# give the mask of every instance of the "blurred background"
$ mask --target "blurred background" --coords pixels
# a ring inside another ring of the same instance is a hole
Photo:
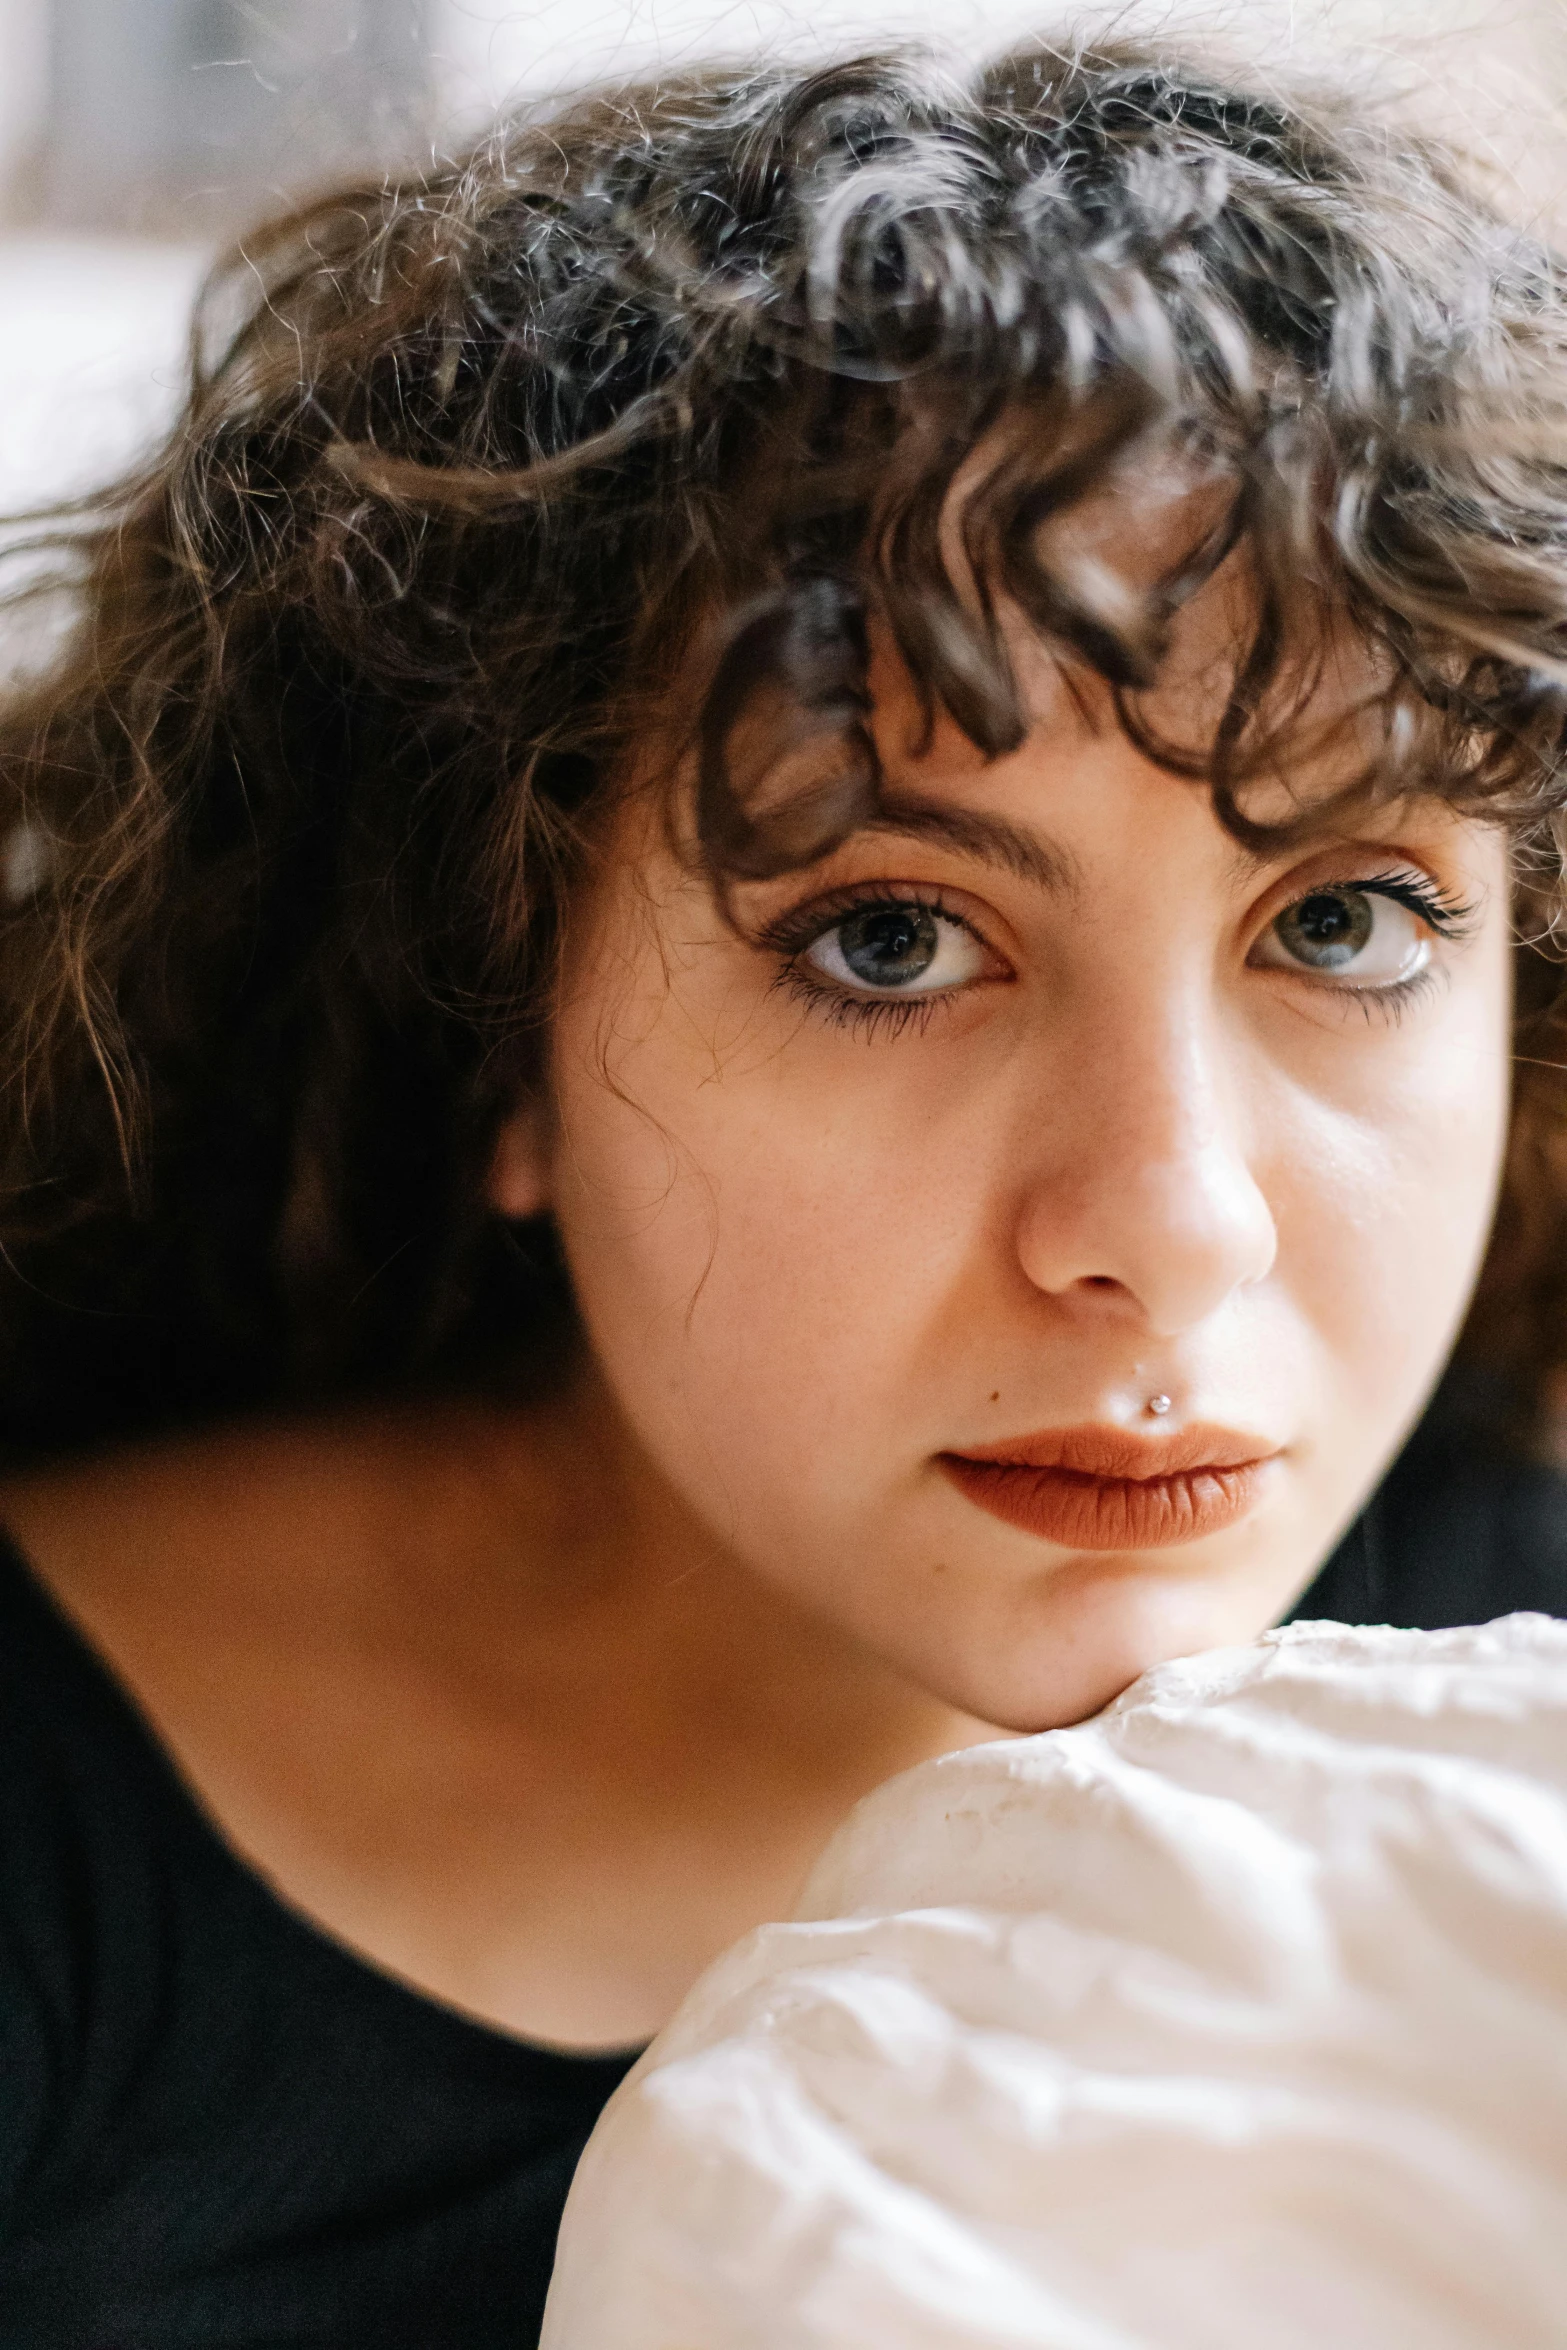
[[[822,51],[890,39],[922,39],[959,55],[993,49],[1025,30],[1059,34],[1096,17],[1026,0],[833,0],[809,10],[778,0],[228,0],[0,0],[0,512],[77,489],[111,472],[159,427],[178,390],[184,318],[208,254],[283,196],[343,173],[397,169],[459,144],[500,107],[574,84],[724,54]],[[1344,54],[1459,130],[1524,211],[1550,210],[1567,179],[1560,113],[1567,96],[1567,0],[1510,0],[1499,10],[1460,0],[1250,0],[1230,11],[1130,0],[1097,20],[1123,28],[1193,29],[1240,42],[1264,62],[1301,63],[1325,47]]]

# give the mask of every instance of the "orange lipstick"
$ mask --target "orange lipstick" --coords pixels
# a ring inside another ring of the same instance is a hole
[[[1167,1436],[1137,1434],[1105,1423],[1044,1431],[991,1446],[938,1455],[939,1467],[968,1499],[1010,1525],[1069,1549],[1095,1551],[1131,1551],[1174,1546],[1202,1538],[1237,1522],[1254,1506],[1266,1464],[1280,1449],[1266,1439],[1201,1423]]]

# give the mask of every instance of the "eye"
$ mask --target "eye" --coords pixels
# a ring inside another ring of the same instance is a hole
[[[1279,913],[1249,957],[1254,966],[1302,972],[1350,988],[1376,989],[1396,987],[1420,974],[1431,959],[1433,936],[1431,918],[1382,887],[1331,883],[1314,889]]]
[[[861,993],[927,995],[956,988],[980,976],[988,963],[984,946],[965,924],[931,906],[916,902],[896,902],[860,907],[821,932],[805,949],[801,960],[828,981]]]

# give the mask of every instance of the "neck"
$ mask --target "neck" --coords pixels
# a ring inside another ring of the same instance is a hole
[[[804,1873],[848,1808],[882,1780],[926,1757],[994,1734],[924,1692],[757,1577],[683,1507],[589,1374],[527,1409],[453,1402],[225,1433],[140,1450],[11,1485],[0,1508],[36,1567],[134,1692],[222,1830],[296,1906],[402,1977],[510,2029],[576,2046],[626,2043],[655,2029],[708,1960],[760,1921],[788,1914]]]
[[[687,1507],[645,1452],[594,1369],[585,1365],[550,1400],[520,1408],[463,1403],[431,1415],[389,1417],[372,1440],[370,1478],[388,1512],[373,1550],[382,1564],[395,1553],[415,1620],[457,1643],[466,1669],[510,1659],[531,1679],[542,1652],[614,1707],[667,1713],[667,1735],[699,1743],[730,1738],[750,1750],[809,1757],[813,1776],[835,1766],[867,1784],[918,1759],[994,1735],[993,1729],[933,1696],[759,1576]]]

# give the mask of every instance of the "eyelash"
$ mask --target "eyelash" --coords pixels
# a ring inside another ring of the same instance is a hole
[[[800,962],[806,950],[833,927],[858,913],[918,907],[981,937],[975,926],[945,903],[940,891],[855,889],[783,915],[758,935],[758,946],[784,959],[773,985],[834,1027],[866,1036],[899,1035],[914,1027],[921,1035],[950,1002],[950,995],[934,994],[912,999],[856,997],[808,975]],[[1414,867],[1399,867],[1319,885],[1384,896],[1407,907],[1439,936],[1458,941],[1465,936],[1475,908],[1451,896]],[[1341,991],[1358,1003],[1368,1019],[1377,1010],[1395,1020],[1433,985],[1435,974],[1428,969],[1388,987]]]
[[[859,913],[915,907],[955,924],[979,939],[982,935],[935,890],[855,888],[784,915],[761,933],[757,944],[785,959],[772,985],[836,1028],[855,1031],[870,1039],[883,1034],[899,1035],[913,1027],[921,1035],[948,1005],[951,997],[939,993],[908,999],[856,997],[808,974],[800,961],[807,948],[840,923]]]
[[[1383,896],[1403,905],[1427,923],[1436,936],[1457,942],[1468,935],[1476,907],[1442,890],[1429,876],[1412,867],[1394,867],[1369,875],[1349,877],[1317,885]],[[1405,1012],[1430,994],[1438,982],[1438,972],[1428,966],[1407,979],[1383,986],[1337,991],[1345,1003],[1359,1008],[1368,1025],[1377,1016],[1398,1026]]]
[[[1476,910],[1473,904],[1454,898],[1415,868],[1399,867],[1372,874],[1323,883],[1320,887],[1350,889],[1364,894],[1385,896],[1408,907],[1439,935],[1456,940],[1463,939]]]

